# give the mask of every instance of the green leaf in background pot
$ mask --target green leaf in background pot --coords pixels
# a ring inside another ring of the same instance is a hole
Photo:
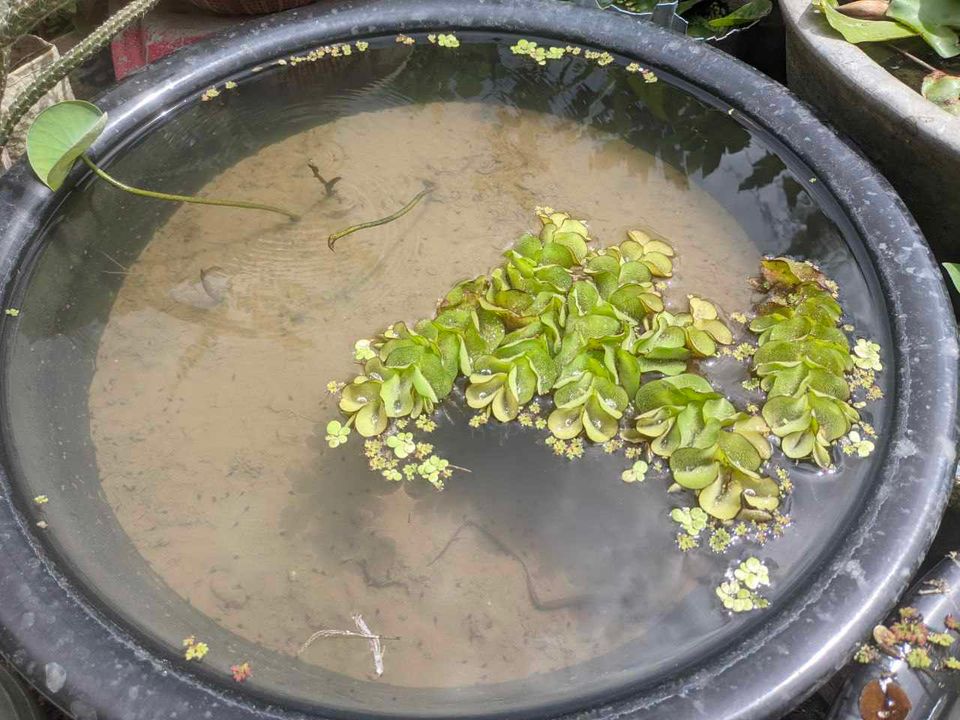
[[[724,16],[707,21],[707,25],[712,29],[717,30],[748,24],[767,16],[772,10],[771,0],[750,0],[750,1]]]
[[[942,263],[956,290],[960,291],[960,264],[956,263]]]
[[[52,190],[59,189],[76,160],[84,153],[103,131],[108,116],[93,104],[83,101],[71,100],[55,104],[42,111],[33,122],[28,130],[26,148],[29,163],[40,180]]]
[[[850,43],[873,42],[881,42],[915,36],[917,32],[906,26],[894,21],[875,21],[852,18],[845,15],[836,10],[837,0],[820,0],[818,6],[831,27],[842,35]]]
[[[892,0],[886,14],[891,18],[921,35],[926,42],[943,58],[949,58],[960,55],[960,40],[956,31],[960,26],[960,0]]]
[[[921,94],[928,100],[936,104],[949,113],[960,116],[960,76],[953,76],[936,70],[924,77],[921,88]]]
[[[682,0],[678,5],[676,11],[677,14],[681,15],[689,10],[701,2],[703,0]]]

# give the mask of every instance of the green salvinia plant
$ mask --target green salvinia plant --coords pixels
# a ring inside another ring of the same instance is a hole
[[[553,397],[556,408],[547,419],[548,427],[555,436],[561,439],[571,439],[585,432],[588,438],[595,442],[605,442],[615,436],[619,429],[619,423],[629,402],[627,391],[616,382],[617,373],[608,366],[599,351],[593,350],[578,355],[567,367],[559,380]]]
[[[658,371],[656,364],[669,357],[671,371],[682,371],[689,356],[685,328],[701,321],[671,319],[676,332],[666,338],[642,337],[659,326],[654,318],[665,310],[654,279],[671,277],[673,250],[666,242],[635,230],[621,244],[600,250],[593,249],[586,226],[566,214],[545,209],[538,214],[542,226],[538,235],[525,234],[504,254],[505,262],[485,276],[457,284],[444,299],[434,319],[420,322],[411,330],[401,323],[367,345],[371,354],[363,373],[343,391],[340,407],[366,438],[383,432],[390,418],[425,412],[451,391],[457,375],[469,378],[465,394],[468,405],[504,422],[511,420],[536,396],[553,394],[555,407],[547,423],[557,437],[568,439],[582,434],[599,443],[617,435],[621,419],[645,372]],[[679,347],[667,346],[679,338]]]
[[[737,517],[759,521],[772,519],[771,513],[779,507],[779,487],[775,481],[761,473],[761,466],[770,458],[771,448],[766,436],[769,431],[761,417],[740,415],[728,429],[721,429],[718,422],[709,423],[697,437],[694,445],[681,447],[671,454],[669,464],[674,480],[679,486],[697,492],[699,506],[710,515],[721,520],[729,520]]]
[[[651,441],[651,451],[668,459],[674,481],[681,487],[697,492],[700,507],[710,515],[721,520],[728,520],[738,516],[759,520],[770,518],[770,513],[779,506],[779,489],[775,481],[761,474],[760,468],[771,455],[771,448],[766,436],[769,430],[761,418],[740,412],[702,377],[690,373],[648,382],[640,388],[633,403],[637,413],[632,439],[646,438]]]
[[[638,329],[639,334],[627,345],[628,353],[636,358],[637,373],[656,372],[670,376],[685,372],[691,352],[688,346],[688,337],[677,317],[666,310],[644,320],[642,329]]]
[[[284,215],[292,219],[299,219],[298,215],[286,209],[270,205],[237,200],[230,200],[178,195],[142,189],[130,186],[111,176],[88,156],[87,151],[105,129],[108,115],[92,104],[84,101],[71,100],[58,103],[43,110],[32,123],[28,131],[26,147],[29,162],[37,177],[52,190],[58,190],[77,161],[81,161],[100,178],[119,189],[139,196],[169,201],[267,211]]]
[[[646,383],[638,390],[634,399],[635,418],[634,423],[635,432],[628,435],[631,440],[650,439],[652,452],[668,459],[678,448],[698,446],[700,435],[715,428],[727,427],[737,421],[741,416],[731,402],[715,390],[706,379],[698,375],[685,373],[672,377],[668,377]]]
[[[830,465],[830,449],[860,417],[851,404],[847,374],[854,366],[849,344],[839,325],[842,313],[831,282],[811,265],[779,257],[762,261],[764,300],[750,328],[759,339],[752,366],[767,397],[759,414],[740,411],[692,367],[735,341],[715,304],[689,295],[687,312],[666,311],[659,283],[673,275],[673,250],[664,241],[633,230],[621,244],[596,250],[584,223],[550,209],[538,209],[540,233],[523,235],[489,274],[456,284],[439,303],[435,316],[410,326],[397,322],[376,338],[358,341],[355,353],[364,371],[342,389],[339,404],[347,422],[332,421],[327,442],[339,447],[354,429],[367,439],[404,426],[409,416],[428,427],[429,415],[463,378],[465,404],[480,412],[473,420],[523,421],[526,406],[553,400],[542,426],[550,431],[555,451],[583,454],[581,436],[597,444],[623,440],[647,445],[649,452],[666,460],[676,487],[696,493],[700,510],[716,520],[773,520],[779,508],[781,487],[763,471],[772,454],[771,433],[788,457]],[[417,450],[411,438],[389,435],[387,445],[398,458]],[[382,470],[390,480],[402,474],[392,465]],[[366,445],[375,458],[381,441],[371,439]]]
[[[634,336],[624,346],[636,360],[639,373],[657,372],[667,375],[676,375],[686,370],[689,358],[706,358],[716,355],[718,344],[727,345],[733,341],[732,334],[727,326],[719,320],[716,306],[700,298],[689,296],[689,312],[673,314],[665,310],[646,316],[641,326],[634,329]],[[628,388],[628,392],[634,392],[633,388]]]
[[[849,402],[851,391],[846,375],[854,366],[847,337],[838,326],[843,311],[833,296],[834,288],[824,275],[811,265],[784,258],[773,258],[762,261],[763,280],[770,297],[749,328],[758,335],[758,348],[752,359],[754,372],[761,380],[761,387],[768,395],[761,412],[768,426],[780,438],[782,451],[792,459],[812,458],[820,467],[831,466],[830,447],[850,430],[851,424],[859,420],[859,413]]]

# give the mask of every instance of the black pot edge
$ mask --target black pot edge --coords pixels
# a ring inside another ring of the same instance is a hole
[[[602,11],[574,8],[554,0],[481,0],[466,6],[457,0],[360,0],[300,9],[254,21],[165,59],[126,80],[98,101],[113,117],[94,149],[100,155],[160,116],[164,106],[199,94],[204,88],[265,59],[355,36],[462,28],[540,35],[618,52],[696,83],[697,88],[720,99],[748,123],[770,132],[811,167],[821,188],[833,193],[861,237],[877,271],[892,318],[897,375],[896,425],[874,496],[868,500],[860,523],[815,584],[766,620],[753,636],[694,673],[639,695],[569,716],[585,717],[771,718],[814,690],[818,682],[844,664],[853,646],[899,597],[930,545],[950,489],[955,460],[957,364],[956,326],[936,264],[908,210],[874,169],[783,87],[712,48],[649,25],[642,27]],[[94,611],[48,561],[32,538],[32,528],[14,505],[8,477],[0,477],[0,649],[55,701],[78,716],[132,718],[185,717],[224,718],[305,717],[274,707],[254,707],[226,690],[210,688],[188,673],[149,656],[133,638]],[[8,291],[26,242],[67,193],[46,191],[22,161],[0,181],[0,274]],[[85,659],[68,650],[76,643],[90,651]],[[77,168],[67,186],[87,175]],[[228,46],[245,33],[251,41]]]

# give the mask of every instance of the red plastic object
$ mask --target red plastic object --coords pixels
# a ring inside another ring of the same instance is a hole
[[[177,0],[163,0],[156,8],[116,37],[110,45],[116,79],[120,80],[127,75],[173,52],[181,47],[191,44],[242,21],[242,17],[227,17],[207,14],[188,3]]]

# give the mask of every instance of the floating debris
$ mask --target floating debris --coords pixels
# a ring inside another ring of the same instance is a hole
[[[357,631],[330,629],[322,629],[312,634],[301,646],[297,653],[298,658],[317,640],[323,638],[353,638],[364,639],[369,642],[374,664],[374,670],[377,677],[383,676],[384,670],[384,651],[381,636],[372,632],[360,613],[356,612],[351,617],[357,627]]]
[[[315,178],[324,186],[325,194],[328,197],[335,193],[335,185],[342,180],[342,176],[337,176],[328,181],[322,175],[317,165],[308,161],[307,164]]]
[[[383,654],[383,648],[380,636],[374,635],[360,613],[355,613],[352,617],[359,631],[367,635],[369,639],[370,648],[373,655],[375,671],[377,677],[383,676],[384,671]]]
[[[232,665],[230,669],[235,682],[242,683],[244,682],[252,676],[252,669],[249,662],[243,662],[243,663]]]

